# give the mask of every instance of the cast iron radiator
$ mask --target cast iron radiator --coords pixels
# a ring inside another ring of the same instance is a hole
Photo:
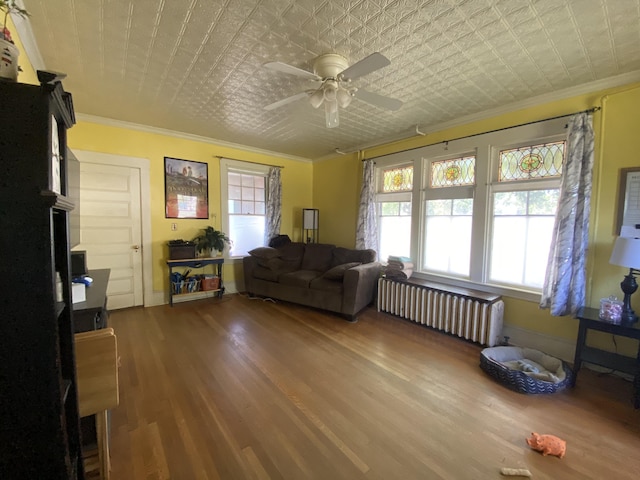
[[[497,344],[502,331],[504,304],[500,296],[413,279],[406,281],[380,278],[378,284],[377,307],[378,311],[386,312],[487,346],[493,346]]]

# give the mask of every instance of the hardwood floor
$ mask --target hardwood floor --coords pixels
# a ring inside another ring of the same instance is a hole
[[[330,314],[289,304],[265,302],[233,294],[220,299],[112,312],[109,322],[116,332],[120,357],[120,404],[112,413],[111,433],[112,475],[113,480],[182,479],[500,479],[500,467],[528,468],[536,479],[640,479],[640,412],[631,405],[631,384],[619,378],[582,370],[576,388],[552,395],[525,395],[509,391],[486,375],[478,366],[481,347],[368,308],[354,325]],[[531,431],[556,434],[567,441],[566,458],[543,457],[524,443]]]

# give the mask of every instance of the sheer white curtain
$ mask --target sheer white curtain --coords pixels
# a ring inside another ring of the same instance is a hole
[[[268,175],[266,217],[265,239],[264,244],[268,245],[271,238],[279,235],[281,223],[281,167],[270,167]]]
[[[561,181],[560,196],[547,268],[540,305],[541,308],[549,308],[552,316],[560,316],[575,313],[585,302],[586,275],[585,268],[588,239],[590,204],[592,185],[592,173],[594,158],[594,137],[591,114],[581,113],[571,117],[568,127],[566,160]]]
[[[367,160],[363,162],[363,181],[360,196],[359,210],[357,223],[356,244],[356,249],[372,249],[378,252],[378,241],[376,211],[375,198],[375,162],[372,160]]]

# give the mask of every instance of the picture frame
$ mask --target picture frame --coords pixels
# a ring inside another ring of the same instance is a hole
[[[640,225],[640,167],[620,168],[619,179],[618,198],[616,207],[617,211],[616,228],[615,233],[620,236],[629,236],[629,233],[638,229],[637,225]]]
[[[165,179],[165,218],[209,219],[208,190],[208,167],[207,163],[168,157],[164,157]]]

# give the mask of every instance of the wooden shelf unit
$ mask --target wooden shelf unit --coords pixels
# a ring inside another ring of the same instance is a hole
[[[199,257],[201,258],[167,260],[167,264],[169,268],[169,302],[172,307],[174,297],[201,297],[205,293],[214,293],[220,298],[224,293],[225,289],[223,281],[222,269],[224,262],[224,257]],[[185,293],[174,293],[174,288],[172,284],[172,277],[173,269],[179,267],[184,267],[188,269],[200,269],[209,265],[213,265],[217,276],[219,277],[219,288],[212,290],[200,291]]]
[[[44,79],[40,86],[0,81],[0,104],[4,113],[0,116],[0,263],[3,269],[0,278],[1,303],[0,394],[0,471],[5,479],[85,479],[81,455],[70,269],[69,214],[74,207],[68,196],[66,145],[66,132],[75,122],[71,97],[53,75],[38,76]]]

